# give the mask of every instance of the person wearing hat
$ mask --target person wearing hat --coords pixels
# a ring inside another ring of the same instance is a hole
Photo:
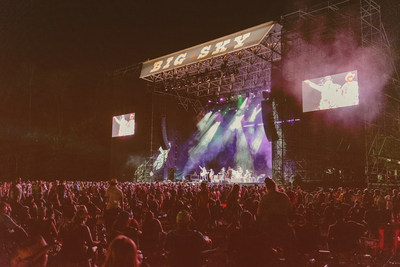
[[[174,267],[187,266],[192,266],[194,267],[202,265],[202,261],[201,257],[203,252],[211,242],[211,240],[204,236],[201,232],[194,230],[190,229],[191,216],[188,211],[182,210],[177,214],[176,221],[177,225],[177,229],[170,231],[167,235],[165,243],[165,248],[169,255],[170,266]]]
[[[129,120],[127,124],[126,134],[129,135],[133,135],[135,132],[135,114],[133,113],[131,113],[129,117]]]
[[[124,196],[122,191],[117,185],[117,181],[114,177],[113,179],[111,179],[109,183],[110,185],[107,190],[105,194],[106,204],[106,208],[104,213],[104,217],[107,230],[107,231],[111,231],[113,222],[114,222],[118,215],[119,211],[120,210],[124,208]]]
[[[341,106],[349,106],[358,105],[359,103],[359,91],[358,82],[354,80],[356,75],[355,73],[349,72],[345,75],[345,79],[346,83],[342,86],[341,90],[342,96]]]

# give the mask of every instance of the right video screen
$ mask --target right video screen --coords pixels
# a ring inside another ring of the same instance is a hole
[[[318,78],[304,80],[302,83],[303,112],[332,109],[343,107],[354,106],[359,104],[359,91],[357,70],[346,72],[334,74]]]

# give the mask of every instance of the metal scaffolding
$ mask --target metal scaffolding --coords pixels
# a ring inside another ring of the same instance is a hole
[[[317,35],[323,40],[332,40],[332,29],[340,27],[347,30],[357,38],[362,46],[386,51],[386,60],[391,66],[394,73],[391,84],[386,89],[384,103],[377,104],[375,113],[382,114],[372,122],[364,119],[365,151],[365,174],[369,177],[389,177],[391,171],[397,175],[397,165],[400,173],[400,155],[394,155],[394,147],[400,147],[400,102],[394,92],[399,91],[398,77],[393,58],[390,54],[390,45],[381,18],[380,6],[372,0],[363,0],[357,1],[346,0],[342,1],[331,1],[312,8],[300,10],[281,17],[282,31],[282,61],[285,62],[288,53],[295,54],[308,53],[317,56],[323,56],[316,46],[304,45],[304,38]],[[345,136],[337,138],[337,149],[322,148],[314,152],[312,148],[307,152],[296,150],[298,143],[303,142],[302,137],[307,129],[297,128],[295,135],[291,125],[283,123],[277,127],[280,139],[275,145],[273,160],[273,171],[283,177],[290,177],[295,173],[301,176],[308,176],[312,173],[321,172],[326,172],[318,162],[324,157],[334,162],[340,153],[346,153],[351,144],[352,140],[348,140]],[[290,76],[292,81],[301,81],[305,75],[300,68],[284,75]],[[306,28],[316,22],[321,21],[321,17],[330,24],[320,26]],[[328,158],[327,153],[337,154]],[[354,25],[359,25],[358,30]],[[293,117],[297,115],[292,112]],[[307,155],[311,153],[315,155]]]
[[[385,61],[390,64],[393,74],[387,86],[383,96],[383,103],[377,103],[375,109],[380,115],[372,121],[365,121],[366,136],[365,138],[366,146],[366,164],[365,171],[369,183],[398,183],[398,170],[400,176],[400,100],[397,95],[400,89],[400,84],[398,81],[399,76],[391,53],[392,49],[381,18],[381,10],[379,5],[372,0],[360,0],[360,10],[362,46],[379,49],[384,51]]]
[[[315,58],[324,58],[324,52],[317,46],[309,45],[306,39],[317,36],[323,41],[330,43],[334,38],[334,31],[331,29],[341,28],[354,30],[354,24],[358,23],[357,18],[354,14],[354,1],[348,0],[343,1],[332,1],[320,4],[311,8],[304,9],[285,15],[281,17],[282,31],[282,66],[288,60],[306,54],[311,55]],[[276,118],[281,117],[282,124],[276,126],[280,140],[274,144],[273,165],[273,169],[274,177],[280,178],[284,180],[292,179],[296,175],[303,178],[314,179],[313,175],[325,172],[322,161],[326,161],[327,157],[327,153],[338,153],[329,147],[317,147],[310,143],[307,137],[309,129],[303,126],[302,122],[296,122],[296,119],[302,119],[303,115],[299,107],[296,109],[286,108],[277,112]],[[297,88],[299,83],[306,76],[305,70],[301,68],[284,68],[282,71],[285,77],[289,77],[286,81],[286,87]],[[305,65],[310,64],[309,59],[305,58]],[[279,103],[282,105],[289,105],[284,97],[285,103]],[[357,34],[353,30],[351,34]],[[289,96],[296,98],[296,95]],[[298,94],[296,99],[300,98]]]
[[[136,169],[134,177],[134,182],[143,182],[150,181],[153,179],[153,175],[152,171],[153,167],[153,157],[149,157],[151,158],[148,158]]]
[[[273,28],[258,45],[236,51],[177,68],[146,76],[142,78],[150,83],[151,87],[155,93],[167,96],[171,96],[177,98],[179,104],[187,111],[190,107],[197,113],[203,111],[205,102],[210,99],[226,96],[232,96],[245,93],[270,89],[271,81],[271,71],[272,63],[280,60],[280,27],[277,23]]]

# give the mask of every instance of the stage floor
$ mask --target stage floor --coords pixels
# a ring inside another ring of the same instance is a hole
[[[265,183],[261,182],[257,182],[255,181],[251,182],[233,181],[222,180],[220,181],[210,181],[212,182],[206,181],[207,183],[216,185],[221,184],[227,184],[234,185],[232,184],[246,185],[250,185],[248,186],[255,185],[262,185]],[[204,180],[199,179],[195,179],[191,181],[188,181],[184,180],[187,182],[196,183],[200,183],[204,181]]]

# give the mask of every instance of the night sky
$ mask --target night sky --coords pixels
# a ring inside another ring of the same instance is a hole
[[[119,68],[132,65],[227,35],[272,20],[279,20],[280,16],[321,1],[293,1],[289,0],[275,1],[142,1],[138,0],[122,1],[87,0],[77,1],[58,0],[50,1],[30,1],[0,0],[0,173],[0,179],[7,179],[15,177],[51,179],[57,178],[106,179],[110,174],[111,146],[124,147],[126,152],[140,156],[148,156],[149,148],[151,97],[144,82],[137,78],[140,73],[132,73],[116,80],[112,78],[112,73]],[[111,141],[111,116],[136,111],[137,131],[134,137]],[[390,38],[400,31],[398,20],[391,18],[399,16],[399,5],[389,0],[382,0],[382,6],[390,16],[385,16],[392,28],[386,30]]]

